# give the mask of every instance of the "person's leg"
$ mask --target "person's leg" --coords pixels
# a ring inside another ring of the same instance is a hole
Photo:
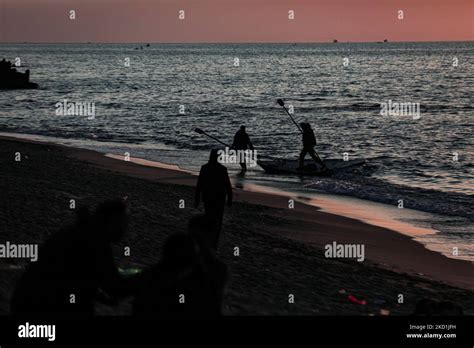
[[[310,149],[308,152],[312,158],[315,162],[322,166],[323,169],[325,169],[327,168],[323,161],[321,159],[317,154],[314,149]]]
[[[299,159],[299,169],[303,169],[304,165],[304,159],[307,153],[307,149],[305,148],[303,148],[300,154]]]

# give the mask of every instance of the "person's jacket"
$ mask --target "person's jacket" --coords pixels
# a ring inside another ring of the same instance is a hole
[[[202,195],[203,202],[220,201],[225,201],[226,195],[228,202],[232,202],[232,188],[226,167],[219,163],[207,163],[201,167],[196,189],[195,200],[198,203]]]
[[[313,130],[310,128],[308,128],[303,131],[303,146],[306,147],[314,147],[316,144],[316,139]]]
[[[248,135],[245,131],[240,130],[235,133],[233,142],[232,147],[238,150],[245,150],[249,148],[253,150],[253,146]]]

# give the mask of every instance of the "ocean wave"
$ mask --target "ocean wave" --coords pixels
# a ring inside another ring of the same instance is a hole
[[[311,182],[304,186],[310,189],[319,190],[329,193],[336,194],[345,195],[372,201],[398,206],[399,200],[403,200],[403,207],[416,210],[450,216],[464,217],[470,221],[474,221],[474,195],[465,194],[457,192],[447,192],[417,187],[411,187],[403,185],[391,183],[385,180],[344,173],[334,178],[322,178]]]

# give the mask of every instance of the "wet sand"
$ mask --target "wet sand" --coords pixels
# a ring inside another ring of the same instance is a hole
[[[296,202],[294,209],[288,209],[288,197],[265,193],[234,189],[235,202],[232,208],[226,210],[219,255],[229,266],[231,274],[223,309],[226,314],[379,314],[380,309],[387,309],[393,314],[410,314],[417,300],[424,298],[453,301],[461,305],[466,313],[474,314],[474,268],[471,262],[452,259],[427,249],[408,236],[354,219],[321,211],[316,207]],[[132,216],[130,232],[117,248],[117,262],[122,267],[145,267],[158,261],[163,240],[171,233],[185,230],[187,219],[201,210],[192,209],[195,176],[169,168],[150,167],[108,157],[93,151],[5,138],[0,138],[2,176],[0,201],[2,226],[0,239],[18,243],[40,243],[65,223],[72,221],[73,213],[69,208],[69,199],[75,199],[80,204],[93,205],[105,199],[128,196]],[[8,312],[8,298],[25,262],[14,260],[1,260],[0,295],[0,313]],[[366,261],[361,262],[354,260],[325,258],[323,246],[334,241],[338,243],[364,244]],[[126,314],[129,309],[126,303],[116,308],[99,306],[99,314]],[[353,304],[347,300],[348,293],[367,300],[367,306]],[[119,251],[122,246],[131,246],[132,255],[124,258]],[[14,162],[15,152],[22,153],[22,162]],[[295,304],[288,303],[288,294],[295,294]],[[404,294],[404,304],[397,303],[398,294]],[[185,199],[185,209],[179,209],[179,199]],[[240,247],[240,256],[233,256],[235,246]]]

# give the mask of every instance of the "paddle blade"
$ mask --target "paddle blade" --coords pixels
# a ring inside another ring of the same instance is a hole
[[[195,130],[194,131],[200,134],[203,134],[203,131],[199,128],[195,128]]]
[[[281,106],[284,106],[284,101],[281,99],[277,99],[277,103]]]

